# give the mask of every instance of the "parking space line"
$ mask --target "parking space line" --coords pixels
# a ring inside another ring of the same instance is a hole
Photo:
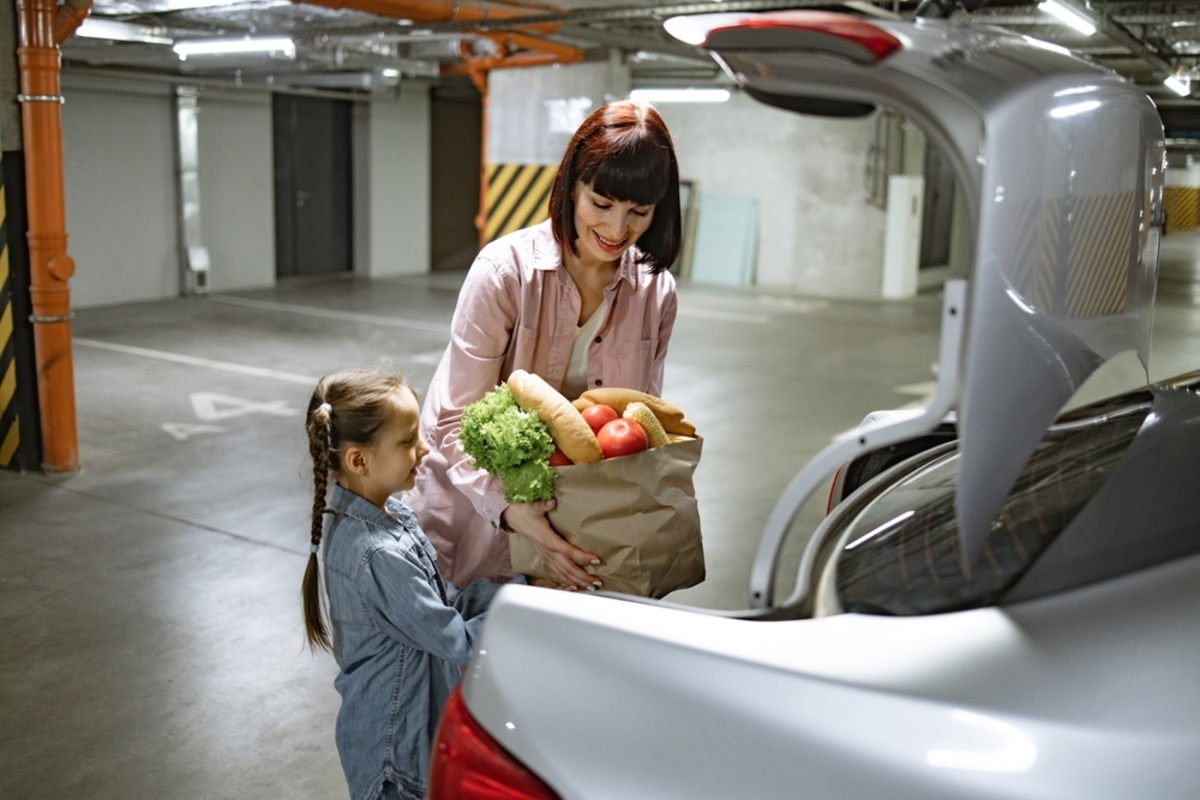
[[[314,386],[318,379],[314,377],[276,370],[173,353],[100,341],[84,338],[74,337],[73,342],[78,345],[130,355],[193,366],[197,366],[250,376],[266,378],[310,386]]]
[[[256,309],[301,314],[314,317],[417,330],[446,335],[450,332],[450,323],[439,323],[341,311],[310,306],[216,295],[208,295],[208,301]]]

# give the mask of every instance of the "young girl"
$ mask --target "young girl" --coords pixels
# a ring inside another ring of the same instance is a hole
[[[435,564],[435,553],[409,507],[390,496],[412,487],[414,470],[429,449],[418,433],[419,406],[414,392],[396,376],[380,371],[343,370],[321,378],[310,401],[306,424],[314,467],[315,493],[310,556],[302,587],[309,645],[332,651],[341,670],[334,684],[343,699],[336,726],[336,744],[353,800],[424,799],[431,744],[441,709],[457,682],[483,624],[482,614],[499,586],[483,579],[460,591],[442,580]],[[322,615],[317,556],[321,541],[332,643]],[[330,472],[336,479],[327,501],[327,482]]]

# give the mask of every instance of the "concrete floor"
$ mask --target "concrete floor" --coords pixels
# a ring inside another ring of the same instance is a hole
[[[394,361],[423,392],[444,344],[461,274],[374,281],[335,279],[288,282],[269,290],[78,311],[74,325],[81,472],[66,476],[0,473],[0,633],[0,798],[338,798],[347,795],[332,737],[337,701],[332,658],[304,646],[299,591],[307,550],[311,484],[301,412],[317,376],[336,367]],[[685,409],[707,441],[695,482],[704,524],[709,578],[671,600],[712,608],[744,607],[753,548],[777,493],[807,458],[870,411],[918,401],[930,387],[940,299],[930,294],[905,302],[853,302],[685,286],[663,394]],[[1187,276],[1200,246],[1199,237],[1168,240],[1174,287],[1161,293],[1151,376],[1157,379],[1200,367],[1200,309]],[[793,565],[817,509],[807,509],[787,557]],[[1113,370],[1094,392],[1138,380],[1137,369]]]

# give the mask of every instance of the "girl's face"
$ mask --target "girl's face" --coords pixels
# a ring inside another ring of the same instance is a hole
[[[361,468],[351,471],[360,486],[347,487],[381,508],[388,497],[396,493],[413,487],[416,468],[430,449],[418,432],[419,408],[415,394],[410,388],[405,387],[396,394],[391,416],[378,432],[371,445],[361,448],[362,457]]]
[[[586,184],[578,181],[574,190],[576,243],[581,259],[586,263],[603,263],[617,261],[648,229],[652,223],[655,207],[611,199],[595,192]]]

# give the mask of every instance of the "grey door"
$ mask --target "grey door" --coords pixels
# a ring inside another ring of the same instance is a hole
[[[955,184],[955,180],[951,166],[932,142],[927,142],[925,159],[924,209],[919,267],[923,268],[947,266],[949,262]]]
[[[276,272],[278,277],[344,272],[352,269],[351,208],[351,108],[349,101],[277,94],[273,96],[273,116],[275,175]]]

